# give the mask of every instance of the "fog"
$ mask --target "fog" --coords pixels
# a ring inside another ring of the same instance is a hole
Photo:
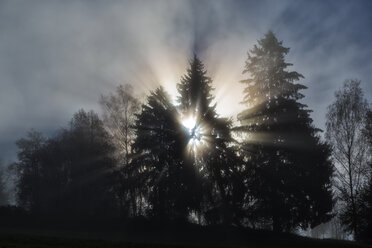
[[[317,127],[324,128],[324,118],[327,106],[331,103],[334,91],[340,88],[346,78],[360,78],[368,99],[372,99],[372,85],[370,81],[372,46],[372,35],[368,31],[372,24],[370,16],[372,5],[367,1],[177,1],[0,1],[0,156],[5,162],[15,159],[16,153],[14,142],[32,128],[50,134],[67,123],[74,112],[81,108],[100,112],[99,96],[113,91],[118,84],[130,83],[139,94],[145,94],[162,84],[175,100],[177,83],[186,70],[189,61],[195,53],[203,60],[209,75],[214,81],[217,109],[221,115],[234,117],[244,107],[238,103],[242,100],[242,85],[238,82],[245,77],[242,73],[247,52],[270,28],[284,44],[291,49],[287,59],[295,65],[291,68],[306,76],[300,82],[310,88],[303,92],[306,96],[303,101],[313,110],[312,116]]]

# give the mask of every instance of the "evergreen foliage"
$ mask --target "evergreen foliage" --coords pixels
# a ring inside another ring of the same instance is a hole
[[[250,227],[256,229],[271,229],[277,232],[313,227],[330,219],[334,203],[331,180],[334,172],[331,156],[331,147],[319,137],[320,130],[314,127],[308,107],[301,102],[304,96],[301,91],[307,87],[297,82],[304,77],[299,73],[288,69],[292,64],[286,62],[285,58],[289,51],[270,31],[249,51],[244,73],[248,77],[242,81],[245,85],[243,102],[246,107],[237,117],[239,125],[234,127],[232,119],[220,117],[217,112],[212,83],[202,62],[195,54],[186,72],[177,85],[178,94],[177,105],[172,104],[170,97],[162,87],[150,92],[144,103],[140,105],[130,86],[119,86],[114,95],[102,96],[101,103],[104,108],[103,121],[93,112],[80,111],[73,116],[68,128],[60,130],[54,137],[46,138],[40,133],[32,131],[27,137],[18,141],[18,162],[14,164],[18,176],[17,189],[17,198],[19,206],[38,216],[65,218],[144,217],[159,223],[171,222],[176,223],[196,222],[200,225],[217,225]],[[370,180],[356,200],[354,213],[363,221],[359,226],[358,238],[364,239],[370,230],[371,202],[371,185]],[[365,136],[370,137],[370,122],[366,121]]]
[[[293,64],[285,62],[285,55],[289,52],[289,48],[284,47],[270,30],[248,54],[244,74],[249,74],[248,79],[241,81],[246,85],[243,102],[248,107],[237,116],[241,124],[236,130],[245,135],[242,146],[247,163],[248,190],[255,200],[250,209],[251,213],[263,226],[271,224],[273,231],[290,231],[299,225],[305,228],[309,225],[314,226],[329,219],[333,203],[332,199],[331,180],[333,170],[330,158],[330,149],[318,136],[319,130],[314,127],[306,105],[299,102],[304,96],[299,91],[307,87],[296,82],[303,76],[297,72],[286,69]]]
[[[147,103],[142,105],[142,111],[138,116],[135,125],[136,139],[132,147],[136,153],[136,158],[133,163],[134,168],[138,176],[138,186],[144,194],[150,207],[147,214],[152,217],[163,219],[180,220],[184,221],[187,220],[189,211],[197,207],[197,202],[198,194],[202,193],[194,189],[198,185],[194,182],[196,177],[196,170],[184,157],[188,140],[186,129],[179,122],[179,116],[177,111],[170,101],[169,95],[165,92],[163,88],[157,88],[147,99]]]
[[[204,142],[192,152],[194,157],[193,165],[197,167],[202,178],[203,190],[203,200],[201,203],[199,214],[203,215],[204,219],[207,223],[217,223],[230,224],[233,222],[240,223],[237,210],[241,208],[242,195],[241,191],[242,183],[238,175],[238,171],[240,166],[240,162],[235,149],[232,145],[234,141],[232,138],[230,131],[232,123],[228,119],[219,117],[216,111],[216,105],[213,104],[214,98],[212,94],[212,80],[208,76],[203,64],[195,55],[186,74],[182,77],[181,81],[177,86],[179,94],[178,101],[182,119],[191,117],[195,118],[195,125],[194,129],[200,128],[201,140]]]

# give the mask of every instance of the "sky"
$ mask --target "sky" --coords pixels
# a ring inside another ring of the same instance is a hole
[[[372,1],[355,0],[351,1],[336,0],[308,1],[304,0],[240,1],[222,1],[218,0],[186,1],[177,0],[161,1],[102,1],[90,0],[80,1],[32,0],[0,0],[0,160],[7,162],[17,159],[15,141],[24,136],[32,129],[51,135],[67,125],[73,114],[80,109],[101,111],[99,104],[100,95],[112,93],[117,85],[130,83],[141,98],[162,84],[175,100],[177,84],[184,73],[193,54],[197,54],[205,64],[208,74],[212,78],[218,111],[221,116],[234,117],[245,107],[241,105],[243,85],[238,82],[247,76],[242,74],[247,53],[268,30],[272,30],[285,46],[291,49],[286,59],[294,65],[290,67],[306,77],[298,82],[309,87],[302,92],[306,97],[302,100],[311,110],[315,126],[324,129],[327,106],[333,101],[335,91],[339,89],[346,79],[360,79],[366,98],[372,103]]]

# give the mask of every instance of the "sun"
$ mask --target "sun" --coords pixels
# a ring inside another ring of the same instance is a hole
[[[204,141],[203,128],[201,124],[197,122],[197,118],[194,116],[189,116],[184,118],[183,118],[181,122],[182,124],[186,129],[188,133],[189,139],[188,146],[190,150],[196,152],[199,147],[204,144]]]

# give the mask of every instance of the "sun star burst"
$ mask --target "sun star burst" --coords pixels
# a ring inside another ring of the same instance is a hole
[[[204,136],[202,124],[198,123],[196,116],[189,116],[184,118],[181,121],[182,124],[186,129],[188,133],[187,133],[189,137],[188,145],[189,151],[193,151],[195,154],[199,148],[204,144]]]

